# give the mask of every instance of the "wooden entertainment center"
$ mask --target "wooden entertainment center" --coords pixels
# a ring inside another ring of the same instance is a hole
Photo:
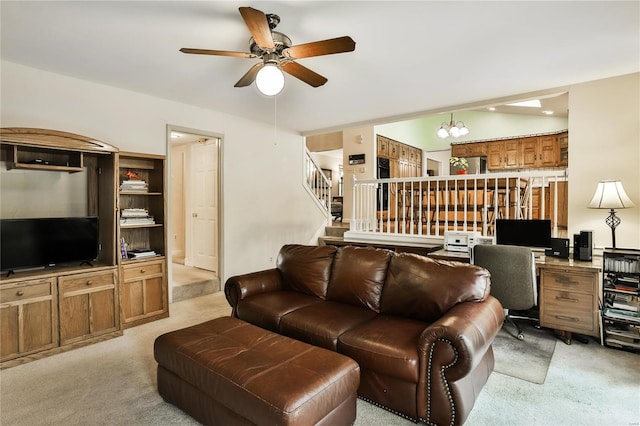
[[[121,152],[114,146],[80,135],[53,130],[28,128],[1,128],[0,133],[0,160],[6,164],[8,170],[21,169],[35,174],[43,171],[63,173],[82,173],[86,175],[86,216],[97,216],[99,225],[99,256],[90,264],[65,264],[2,275],[0,279],[0,368],[11,367],[60,352],[122,335],[123,329],[169,316],[166,268],[166,228],[164,224],[166,207],[165,190],[164,156]],[[149,211],[150,223],[120,224],[121,208]],[[126,173],[143,182],[145,187],[136,191],[120,190]],[[128,245],[127,250],[150,251],[150,255],[134,259],[123,257],[121,243],[123,239]],[[41,180],[50,176],[43,173]]]

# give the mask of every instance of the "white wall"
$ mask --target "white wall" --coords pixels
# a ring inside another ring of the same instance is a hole
[[[222,193],[223,201],[222,280],[237,274],[273,267],[278,250],[284,243],[310,243],[313,235],[324,222],[324,218],[302,186],[304,140],[300,135],[282,128],[277,129],[277,140],[273,141],[273,126],[267,126],[226,114],[47,72],[2,60],[1,71],[0,126],[5,127],[31,127],[56,129],[85,135],[113,145],[124,151],[166,154],[166,125],[171,125],[223,134],[223,168]]]
[[[375,136],[373,132],[373,126],[363,126],[350,128],[343,130],[343,153],[344,175],[343,222],[350,222],[352,215],[353,177],[359,180],[375,179],[376,175],[376,153]],[[365,164],[357,165],[349,165],[349,155],[365,154]]]
[[[640,73],[571,86],[569,97],[569,197],[568,201],[569,221],[569,236],[584,230],[593,230],[595,247],[611,247],[611,229],[604,223],[609,211],[587,208],[599,180],[621,180],[628,195],[635,204],[634,208],[616,211],[622,222],[616,230],[616,239],[617,247],[628,248],[640,248]]]

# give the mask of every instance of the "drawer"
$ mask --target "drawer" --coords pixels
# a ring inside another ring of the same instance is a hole
[[[59,278],[59,284],[60,296],[67,292],[83,290],[89,290],[94,287],[114,287],[116,278],[113,271],[104,271],[106,272],[96,273],[81,274],[62,277]]]
[[[596,292],[597,279],[598,279],[596,274],[589,274],[570,272],[566,272],[562,270],[551,270],[543,269],[541,272],[541,276],[542,284],[545,289],[553,288],[563,290],[578,291],[592,293]]]
[[[123,267],[123,276],[124,281],[141,278],[149,276],[158,275],[163,275],[163,262],[156,262],[154,263],[147,263],[134,265],[130,265]]]
[[[47,281],[48,282],[41,282],[4,289],[0,290],[0,302],[7,303],[41,297],[51,296],[53,294],[52,287],[52,283]]]
[[[588,294],[553,290],[545,290],[542,302],[544,309],[541,319],[541,325],[547,327],[561,329],[578,329],[591,332],[594,328],[594,303],[593,295]]]

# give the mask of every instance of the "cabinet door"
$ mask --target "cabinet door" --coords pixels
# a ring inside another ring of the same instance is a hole
[[[383,158],[388,158],[389,154],[389,142],[387,138],[381,136],[377,136],[377,156]]]
[[[454,157],[467,157],[468,155],[468,144],[453,144],[451,150],[452,151],[451,156]]]
[[[519,168],[520,166],[521,153],[520,152],[520,140],[509,140],[505,142],[504,157],[504,168]]]
[[[522,140],[521,145],[521,166],[525,168],[533,168],[537,167],[538,163],[539,149],[539,145],[538,138],[527,138]]]
[[[560,152],[558,136],[551,136],[545,136],[539,138],[539,152],[537,166],[540,167],[557,167],[560,163]]]
[[[60,333],[61,345],[119,330],[119,311],[117,307],[118,300],[117,295],[117,273],[114,269],[108,271],[93,273],[85,273],[59,277],[60,313]]]
[[[491,170],[501,169],[503,168],[504,142],[488,142],[487,145],[487,168]]]
[[[558,151],[559,149],[558,158],[558,165],[564,167],[568,166],[568,133],[565,132],[558,135]]]
[[[29,281],[14,285],[8,285],[0,291],[0,361],[3,361],[58,346],[58,319],[56,307],[57,298],[55,277],[46,279]]]
[[[153,260],[153,261],[130,264],[123,267],[122,300],[122,320],[125,327],[138,324],[148,320],[152,320],[159,316],[166,316],[168,312],[168,299],[164,260]]]
[[[389,154],[389,158],[392,159],[398,159],[399,157],[399,143],[395,141],[391,140],[389,140],[389,148],[388,146]]]
[[[486,151],[486,143],[482,142],[477,142],[479,143],[472,143],[468,144],[468,150],[469,154],[473,157],[478,156],[486,156],[487,152]]]

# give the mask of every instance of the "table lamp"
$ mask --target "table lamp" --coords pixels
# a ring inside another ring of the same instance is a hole
[[[634,204],[627,195],[620,181],[599,181],[596,190],[591,201],[588,205],[588,208],[603,209],[610,209],[610,213],[605,222],[611,228],[612,234],[612,247],[616,249],[615,229],[621,222],[620,218],[616,216],[615,209],[623,209],[633,207]]]

